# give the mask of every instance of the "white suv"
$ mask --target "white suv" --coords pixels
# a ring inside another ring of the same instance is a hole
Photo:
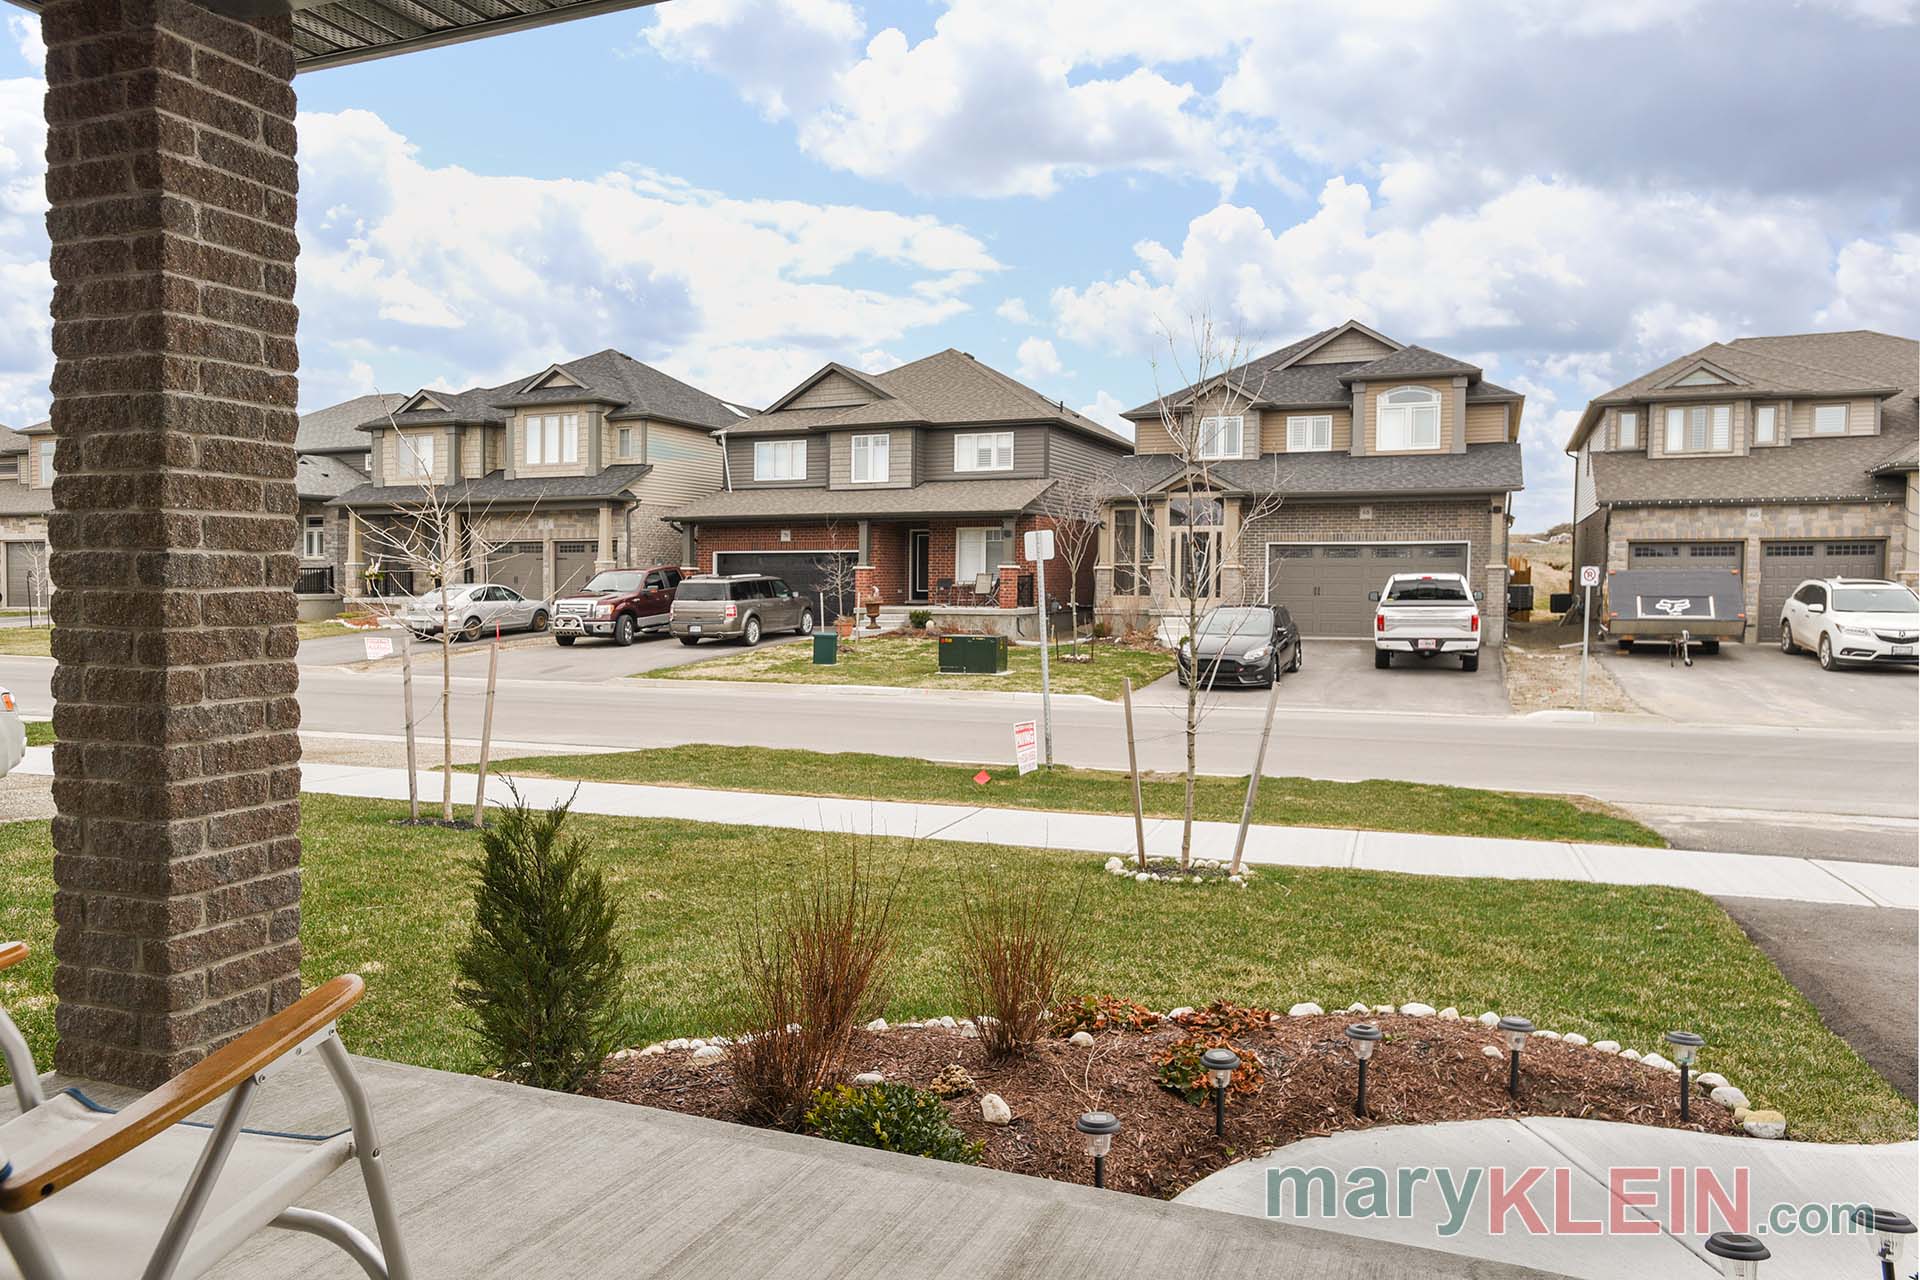
[[[1821,667],[1828,670],[1850,663],[1920,665],[1920,598],[1905,586],[1885,580],[1832,578],[1803,581],[1784,605],[1780,621],[1780,648],[1786,654],[1815,649]]]

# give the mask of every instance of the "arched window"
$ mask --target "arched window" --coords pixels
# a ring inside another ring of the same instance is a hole
[[[1380,398],[1377,411],[1376,447],[1381,452],[1432,449],[1440,447],[1440,394],[1432,389],[1415,386],[1405,386],[1384,393]]]

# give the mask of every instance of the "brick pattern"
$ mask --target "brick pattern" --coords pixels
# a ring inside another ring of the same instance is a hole
[[[170,1077],[299,994],[299,790],[293,581],[296,571],[295,127],[289,18],[234,21],[184,0],[48,0],[43,13],[55,366],[52,422],[58,441],[51,572],[68,587],[55,595],[55,943],[59,1071],[143,1087]]]

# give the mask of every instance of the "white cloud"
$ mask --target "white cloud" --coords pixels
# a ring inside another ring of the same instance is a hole
[[[1037,337],[1029,337],[1021,342],[1017,351],[1017,373],[1022,380],[1031,383],[1061,375],[1063,367],[1052,341]]]
[[[1083,415],[1131,439],[1135,432],[1135,424],[1120,416],[1126,407],[1125,403],[1102,388],[1098,391],[1092,403],[1080,406],[1078,411]]]
[[[1017,298],[1008,298],[1000,303],[995,310],[995,315],[1008,323],[1029,326],[1036,323],[1024,300]]]
[[[741,94],[771,120],[815,110],[827,96],[835,76],[853,63],[864,26],[854,7],[843,0],[683,0],[653,9],[654,22],[643,30],[644,42],[663,57],[720,74],[738,86]]]
[[[321,212],[302,222],[301,307],[310,404],[326,402],[312,390],[351,360],[437,371],[457,386],[499,379],[556,357],[614,345],[731,399],[766,401],[824,360],[901,337],[967,311],[959,292],[1000,267],[978,239],[938,219],[853,206],[737,199],[646,170],[615,171],[587,180],[504,177],[424,164],[408,141],[371,112],[349,111],[301,116],[303,206]],[[841,276],[878,264],[907,282],[892,288],[846,282]],[[489,211],[483,220],[462,215],[475,207]]]
[[[0,79],[0,422],[16,427],[45,418],[50,404],[49,383],[53,367],[50,311],[52,288],[46,235],[44,81],[33,77]],[[38,45],[38,23],[30,18],[10,17],[7,27],[25,59],[37,63],[45,52]]]

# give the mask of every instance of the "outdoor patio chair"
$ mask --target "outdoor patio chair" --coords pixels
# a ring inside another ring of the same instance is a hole
[[[976,599],[975,603],[989,596],[997,596],[997,574],[983,572],[975,576],[973,587]]]
[[[358,975],[336,977],[169,1081],[118,1111],[99,1105],[76,1088],[46,1098],[23,1037],[0,1008],[0,1046],[22,1113],[0,1128],[0,1280],[167,1280],[198,1276],[268,1226],[313,1234],[339,1246],[374,1280],[411,1280],[369,1105],[334,1024],[365,992]],[[344,1100],[351,1127],[330,1135],[299,1135],[242,1128],[255,1093],[288,1064],[318,1053]],[[294,1205],[350,1159],[359,1161],[380,1244],[338,1218]],[[0,970],[26,958],[26,944],[0,941]],[[195,1111],[224,1097],[227,1105],[212,1125],[188,1119]]]

